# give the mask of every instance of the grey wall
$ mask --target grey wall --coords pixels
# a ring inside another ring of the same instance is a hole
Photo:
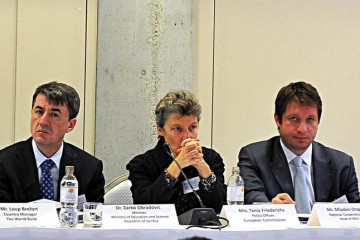
[[[163,97],[167,91],[174,89],[185,89],[192,90],[193,86],[192,71],[192,53],[191,18],[192,0],[175,1],[169,0],[100,0],[98,11],[98,43],[97,66],[96,108],[95,156],[103,160],[106,183],[126,172],[125,166],[134,156],[154,147],[157,140],[156,126],[154,120],[154,109],[159,99]]]

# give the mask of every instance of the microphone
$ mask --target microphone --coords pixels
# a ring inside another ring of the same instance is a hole
[[[187,183],[190,187],[192,191],[198,200],[199,203],[201,208],[206,208],[197,192],[195,191],[192,185],[187,177],[185,173],[173,155],[170,149],[170,148],[169,144],[165,142],[164,145],[164,149],[165,147],[166,152],[172,159],[176,164],[180,171],[182,175],[185,179]]]
[[[195,208],[188,211],[178,216],[179,223],[182,225],[202,225],[200,226],[209,225],[215,225],[220,226],[221,224],[213,208],[206,208],[197,192],[196,192],[188,178],[178,162],[177,161],[173,155],[170,149],[170,145],[166,142],[164,142],[163,146],[166,152],[172,159],[175,163],[176,164],[185,180],[190,187],[192,191],[192,192],[196,197],[200,205],[200,208]]]

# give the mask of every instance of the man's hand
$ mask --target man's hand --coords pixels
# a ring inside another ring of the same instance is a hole
[[[281,193],[279,194],[275,197],[272,199],[272,204],[295,204],[296,206],[296,202],[293,200],[292,199],[287,193]]]

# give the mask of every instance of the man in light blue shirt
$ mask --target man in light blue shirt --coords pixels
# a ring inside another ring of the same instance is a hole
[[[275,101],[275,110],[274,119],[280,134],[268,140],[247,145],[240,150],[238,166],[245,183],[245,204],[250,204],[256,202],[271,202],[275,204],[299,204],[299,200],[305,203],[307,210],[297,210],[301,213],[309,213],[314,202],[331,202],[345,195],[349,202],[360,202],[357,178],[352,157],[342,152],[327,147],[314,141],[321,118],[322,108],[322,101],[315,87],[305,82],[294,82],[280,89]],[[295,164],[297,158],[300,165]]]

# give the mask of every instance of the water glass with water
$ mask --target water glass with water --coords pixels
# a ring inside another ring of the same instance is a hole
[[[91,228],[98,228],[102,227],[102,217],[103,205],[102,203],[94,202],[85,202],[83,206],[83,217],[84,227]]]

